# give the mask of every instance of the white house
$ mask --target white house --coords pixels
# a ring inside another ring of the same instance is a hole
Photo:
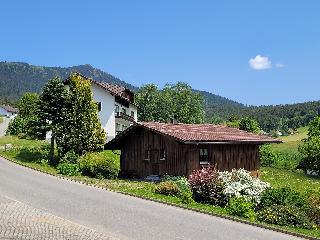
[[[107,137],[106,142],[111,140],[119,133],[127,128],[133,123],[137,121],[137,108],[134,104],[134,93],[130,90],[124,87],[118,85],[102,82],[97,81],[84,77],[91,82],[91,88],[93,95],[93,100],[97,103],[98,109],[98,115],[101,122],[102,126],[106,133]],[[68,79],[64,81],[67,87]]]
[[[13,118],[14,117],[17,115],[18,111],[19,110],[8,105],[3,105],[1,106],[0,107],[0,116],[4,116]]]

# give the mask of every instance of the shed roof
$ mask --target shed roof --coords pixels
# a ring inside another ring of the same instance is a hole
[[[257,144],[270,143],[281,143],[282,141],[278,139],[272,138],[268,136],[255,134],[234,128],[229,127],[220,125],[206,124],[174,124],[154,122],[140,122],[134,124],[126,130],[118,135],[112,140],[106,144],[106,148],[117,145],[121,141],[125,139],[134,129],[138,128],[142,128],[173,138],[177,141],[187,144],[197,144],[201,143],[205,144],[232,143],[253,143]]]

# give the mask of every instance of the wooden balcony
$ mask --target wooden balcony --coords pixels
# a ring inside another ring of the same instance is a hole
[[[135,122],[134,117],[133,117],[122,112],[115,112],[115,118],[120,118],[130,122]]]

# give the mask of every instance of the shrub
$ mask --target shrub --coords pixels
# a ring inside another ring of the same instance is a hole
[[[304,170],[309,170],[313,171],[319,175],[320,175],[320,136],[313,136],[315,137],[310,137],[304,141],[302,145],[299,146],[299,151],[303,156],[302,161],[300,165],[304,167]]]
[[[198,202],[207,203],[220,206],[224,206],[228,200],[226,196],[223,191],[224,189],[223,183],[219,177],[219,173],[214,168],[208,167],[200,170],[194,170],[189,177],[188,181],[190,185],[193,195],[194,200]]]
[[[110,151],[102,151],[104,152],[88,153],[80,157],[79,162],[80,171],[81,171],[83,175],[86,175],[91,177],[102,178],[113,179],[117,177],[120,169],[119,162],[119,155],[116,154]]]
[[[182,176],[175,176],[165,175],[162,180],[163,181],[172,181],[179,187],[180,191],[185,192],[183,191],[188,191],[190,190],[190,186],[187,178],[186,178]]]
[[[308,215],[311,220],[317,225],[320,226],[320,198],[319,194],[312,194],[308,197],[307,201],[309,206]]]
[[[162,181],[171,181],[175,183],[178,187],[180,192],[179,195],[180,198],[182,203],[187,204],[191,203],[194,201],[192,197],[192,192],[189,184],[188,179],[182,176],[175,176],[165,175],[162,179]]]
[[[271,224],[274,224],[282,226],[290,226],[303,228],[310,229],[313,227],[312,223],[303,211],[297,207],[293,206],[281,206],[277,205],[279,206],[274,206],[268,207],[258,212],[258,220],[261,221]]]
[[[255,220],[254,204],[250,202],[249,202],[243,197],[231,197],[226,207],[226,211],[230,214],[236,216],[243,217],[251,220],[251,221]]]
[[[262,145],[259,150],[260,156],[261,166],[268,167],[274,166],[274,165],[277,160],[279,156],[278,156],[277,152],[276,152],[272,149],[271,145],[267,144],[266,145]]]
[[[185,204],[189,204],[194,202],[193,198],[193,194],[191,190],[187,191],[185,191],[181,192],[179,196],[181,200],[181,202]]]
[[[61,163],[59,163],[57,167],[58,173],[69,176],[75,176],[80,174],[79,171],[79,166],[78,164],[63,162]]]
[[[258,204],[260,200],[260,196],[262,192],[270,187],[270,184],[262,181],[257,178],[252,177],[249,172],[243,169],[238,169],[240,170],[233,169],[232,172],[220,172],[219,177],[225,185],[223,191],[226,196],[231,197],[236,196],[234,197],[239,197],[243,196],[247,200]]]
[[[62,157],[61,162],[66,163],[74,164],[78,163],[79,155],[78,155],[73,151],[72,150],[68,152]]]
[[[8,127],[6,131],[6,135],[13,135],[26,134],[27,130],[26,128],[27,122],[27,121],[22,118],[18,116],[16,117],[10,121]]]
[[[269,207],[274,205],[287,206],[293,206],[299,208],[303,208],[305,209],[307,207],[305,198],[297,192],[294,191],[289,188],[280,188],[276,189],[268,189],[262,193],[260,201],[258,208],[261,209]]]
[[[48,146],[46,145],[39,147],[24,147],[20,149],[17,155],[17,158],[27,162],[35,162],[40,163],[47,162],[48,160],[49,153]]]
[[[155,189],[155,193],[161,194],[165,195],[176,196],[180,193],[179,187],[172,181],[165,181],[158,184]]]

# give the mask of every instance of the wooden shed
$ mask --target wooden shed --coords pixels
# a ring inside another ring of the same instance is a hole
[[[282,141],[266,136],[258,135],[230,127],[208,124],[172,124],[153,122],[140,122],[131,126],[105,145],[105,149],[117,150],[121,150],[120,166],[122,174],[127,175],[133,174],[140,177],[145,177],[151,175],[182,175],[187,176],[194,170],[210,165],[216,166],[218,170],[222,171],[243,168],[257,175],[259,168],[259,145],[267,143],[278,143]]]

